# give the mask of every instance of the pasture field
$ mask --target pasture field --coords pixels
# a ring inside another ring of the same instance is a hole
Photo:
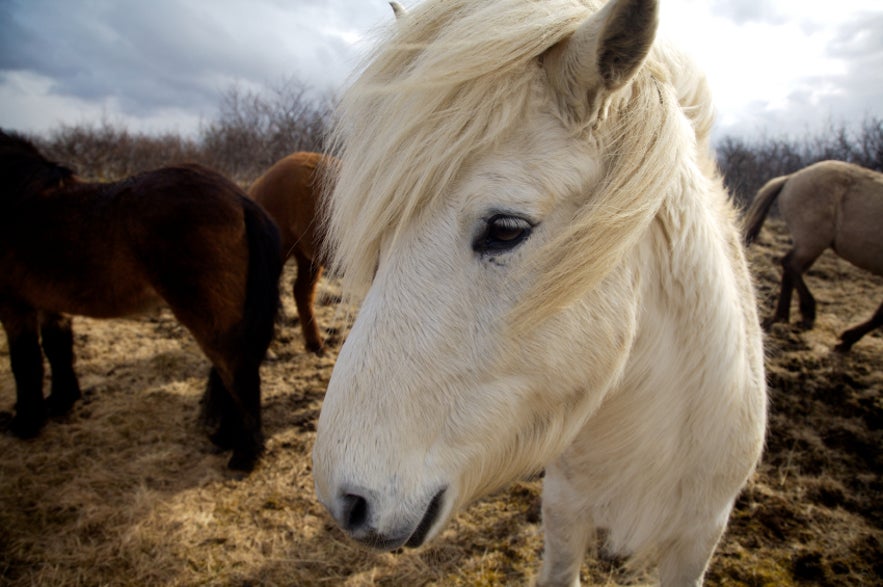
[[[325,358],[306,353],[289,287],[295,266],[287,266],[283,286],[284,311],[267,361],[262,368],[267,452],[256,470],[246,477],[226,471],[227,453],[217,453],[197,425],[198,402],[209,365],[187,331],[167,311],[135,319],[99,321],[77,317],[74,322],[77,369],[85,396],[67,417],[49,423],[37,439],[21,442],[6,431],[15,399],[5,337],[0,344],[0,586],[99,585],[497,586],[522,584],[536,570],[542,547],[539,502],[541,479],[527,480],[477,503],[456,518],[439,539],[422,549],[389,554],[368,553],[347,541],[315,499],[310,468],[315,425],[338,345],[332,343]],[[770,417],[766,454],[758,471],[742,495],[706,578],[708,586],[881,585],[883,576],[883,332],[867,335],[847,356],[830,352],[840,331],[868,318],[883,298],[883,282],[827,252],[807,274],[807,282],[819,302],[816,329],[804,333],[792,325],[775,325],[767,340]],[[772,312],[780,274],[777,262],[789,240],[780,221],[770,220],[749,253],[757,280],[762,316]],[[591,585],[644,584],[646,577],[630,577],[613,559],[603,557],[583,567],[582,582]],[[332,303],[338,293],[332,281],[320,283],[317,317],[322,327],[343,329],[345,312]]]

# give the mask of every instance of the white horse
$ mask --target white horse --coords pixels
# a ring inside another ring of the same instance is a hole
[[[317,496],[352,538],[376,549],[418,546],[434,537],[461,507],[545,467],[543,506],[545,550],[539,585],[579,585],[579,568],[598,527],[608,528],[608,549],[657,560],[662,585],[699,585],[736,498],[760,457],[766,421],[762,336],[735,215],[710,157],[708,134],[712,117],[704,81],[681,55],[653,44],[658,17],[655,0],[616,0],[599,9],[596,2],[573,0],[432,0],[400,16],[342,100],[333,143],[343,162],[328,202],[328,234],[345,293],[362,304],[328,385],[313,455]]]

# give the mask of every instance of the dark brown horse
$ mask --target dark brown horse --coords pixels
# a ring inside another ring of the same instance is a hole
[[[839,256],[855,265],[878,275],[883,275],[883,174],[853,164],[837,161],[823,161],[809,166],[792,174],[772,179],[759,190],[745,216],[744,225],[745,243],[749,244],[757,237],[767,214],[777,197],[780,212],[792,236],[793,248],[782,258],[783,272],[781,291],[775,313],[764,320],[764,327],[769,328],[774,322],[788,322],[792,293],[796,287],[802,317],[801,326],[808,329],[813,327],[816,315],[816,303],[802,276],[829,246]],[[869,320],[843,332],[836,350],[846,352],[865,335],[883,325],[883,303]]]
[[[281,267],[278,232],[269,217],[234,184],[213,171],[197,166],[168,167],[138,175],[117,183],[85,183],[76,178],[71,170],[47,160],[27,139],[0,132],[0,319],[6,332],[17,391],[16,412],[11,423],[12,432],[21,437],[36,436],[48,417],[66,413],[81,394],[75,373],[70,314],[107,318],[132,314],[164,301],[183,325],[188,328],[212,365],[202,404],[202,416],[216,445],[234,449],[228,467],[250,471],[263,449],[259,368],[273,335]],[[51,392],[44,400],[41,344],[52,370]]]
[[[297,264],[297,274],[293,286],[293,292],[307,349],[319,355],[323,354],[324,344],[314,315],[313,304],[317,284],[322,274],[323,266],[319,257],[323,242],[317,209],[319,203],[323,176],[328,167],[336,164],[336,160],[329,156],[311,152],[296,152],[278,161],[250,186],[249,195],[264,207],[277,224],[280,231],[283,263],[293,256]]]

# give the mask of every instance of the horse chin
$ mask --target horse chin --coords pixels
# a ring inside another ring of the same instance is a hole
[[[387,552],[396,550],[407,545],[408,539],[407,535],[403,535],[389,536],[384,534],[371,531],[363,534],[350,534],[350,537],[363,546],[371,550],[382,552]]]
[[[445,507],[445,502],[444,498],[446,490],[442,489],[433,497],[426,510],[420,522],[405,544],[407,547],[414,548],[421,546],[426,540],[436,535],[444,524],[445,519],[441,515]]]

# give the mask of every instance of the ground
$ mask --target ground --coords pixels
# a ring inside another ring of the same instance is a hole
[[[542,547],[539,506],[540,479],[521,482],[461,513],[434,544],[415,551],[386,554],[368,553],[348,542],[314,498],[310,456],[318,413],[336,353],[334,345],[323,358],[306,353],[287,283],[282,317],[263,374],[267,453],[258,468],[246,477],[225,470],[228,454],[216,452],[197,426],[198,403],[208,366],[192,339],[168,312],[131,320],[74,319],[77,368],[85,395],[69,416],[50,422],[36,440],[22,441],[1,430],[0,445],[0,585],[289,585],[488,586],[525,584],[536,569]],[[742,495],[707,575],[707,585],[781,586],[794,585],[870,585],[883,583],[883,511],[881,477],[883,402],[883,331],[865,337],[847,356],[831,352],[840,331],[869,317],[883,298],[883,279],[861,272],[828,251],[806,277],[820,305],[816,328],[805,332],[792,325],[775,325],[767,340],[771,416],[764,460]],[[762,315],[772,312],[780,274],[776,260],[785,252],[789,238],[780,224],[770,223],[749,251],[757,281]],[[587,558],[581,576],[585,584],[616,585],[631,581],[615,561]],[[15,401],[5,338],[0,339],[0,427],[6,426]],[[322,282],[318,316],[328,330],[342,327],[345,316],[332,301],[337,294],[334,283]]]

